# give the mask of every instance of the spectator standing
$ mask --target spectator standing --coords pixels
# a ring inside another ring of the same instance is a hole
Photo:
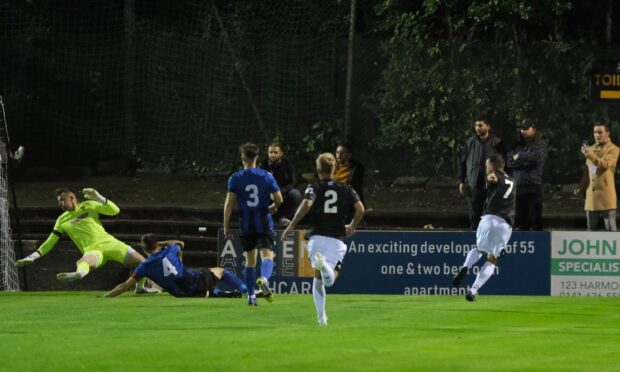
[[[541,138],[535,120],[527,118],[518,123],[519,139],[510,149],[507,156],[507,165],[517,185],[515,227],[523,231],[542,231],[543,185],[543,171],[548,152],[547,145]]]
[[[576,189],[574,193],[578,194],[585,190],[585,203],[584,208],[587,218],[587,227],[588,231],[598,230],[600,219],[603,218],[605,230],[612,231],[616,231],[616,214],[617,200],[614,177],[615,173],[616,165],[620,150],[610,139],[610,130],[608,124],[598,123],[593,126],[593,133],[595,144],[589,147],[585,142],[581,147],[581,151],[586,157],[586,167],[580,188]]]
[[[283,202],[273,217],[281,226],[287,226],[292,219],[294,214],[301,202],[302,198],[302,194],[297,188],[297,184],[295,171],[291,163],[284,156],[283,146],[281,142],[275,141],[268,146],[268,158],[263,160],[259,167],[271,173],[280,187],[280,191],[283,197]]]
[[[474,134],[467,138],[464,145],[459,162],[458,171],[458,187],[461,194],[468,197],[469,201],[469,210],[470,226],[471,230],[477,230],[483,211],[486,195],[485,185],[486,181],[486,174],[485,163],[486,159],[496,154],[505,156],[505,148],[501,139],[494,134],[491,128],[491,123],[489,119],[480,115],[475,119],[474,126]]]

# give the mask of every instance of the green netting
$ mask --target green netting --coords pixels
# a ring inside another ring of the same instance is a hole
[[[39,163],[95,164],[99,160],[122,157],[134,147],[145,161],[156,162],[163,157],[197,160],[204,163],[237,160],[237,145],[248,140],[263,143],[279,132],[289,141],[299,141],[315,122],[333,120],[339,113],[335,97],[338,56],[336,44],[346,30],[347,4],[331,0],[311,1],[302,0],[246,2],[179,1],[172,4],[166,1],[137,0],[127,19],[123,2],[102,0],[82,1],[70,0],[45,4],[0,2],[1,93],[11,110],[10,122],[15,137],[29,148],[29,161]],[[341,12],[343,22],[330,24],[323,20]]]

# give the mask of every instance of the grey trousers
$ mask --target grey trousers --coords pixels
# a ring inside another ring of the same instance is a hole
[[[598,230],[600,219],[603,218],[605,230],[610,231],[617,231],[616,224],[616,210],[596,211],[586,211],[587,221],[587,231],[593,231]]]

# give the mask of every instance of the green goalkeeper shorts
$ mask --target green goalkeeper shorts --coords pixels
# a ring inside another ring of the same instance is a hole
[[[97,263],[95,268],[98,268],[102,266],[109,260],[117,262],[121,264],[125,264],[125,258],[127,254],[134,251],[134,249],[124,243],[117,240],[109,241],[101,244],[97,244],[86,248],[83,253],[83,257],[89,254],[93,254],[97,256]]]

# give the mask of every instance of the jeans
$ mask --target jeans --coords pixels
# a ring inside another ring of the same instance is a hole
[[[597,230],[599,226],[600,219],[602,216],[605,226],[605,230],[610,231],[617,231],[616,224],[616,210],[596,211],[586,211],[587,221],[587,231],[593,231]]]

